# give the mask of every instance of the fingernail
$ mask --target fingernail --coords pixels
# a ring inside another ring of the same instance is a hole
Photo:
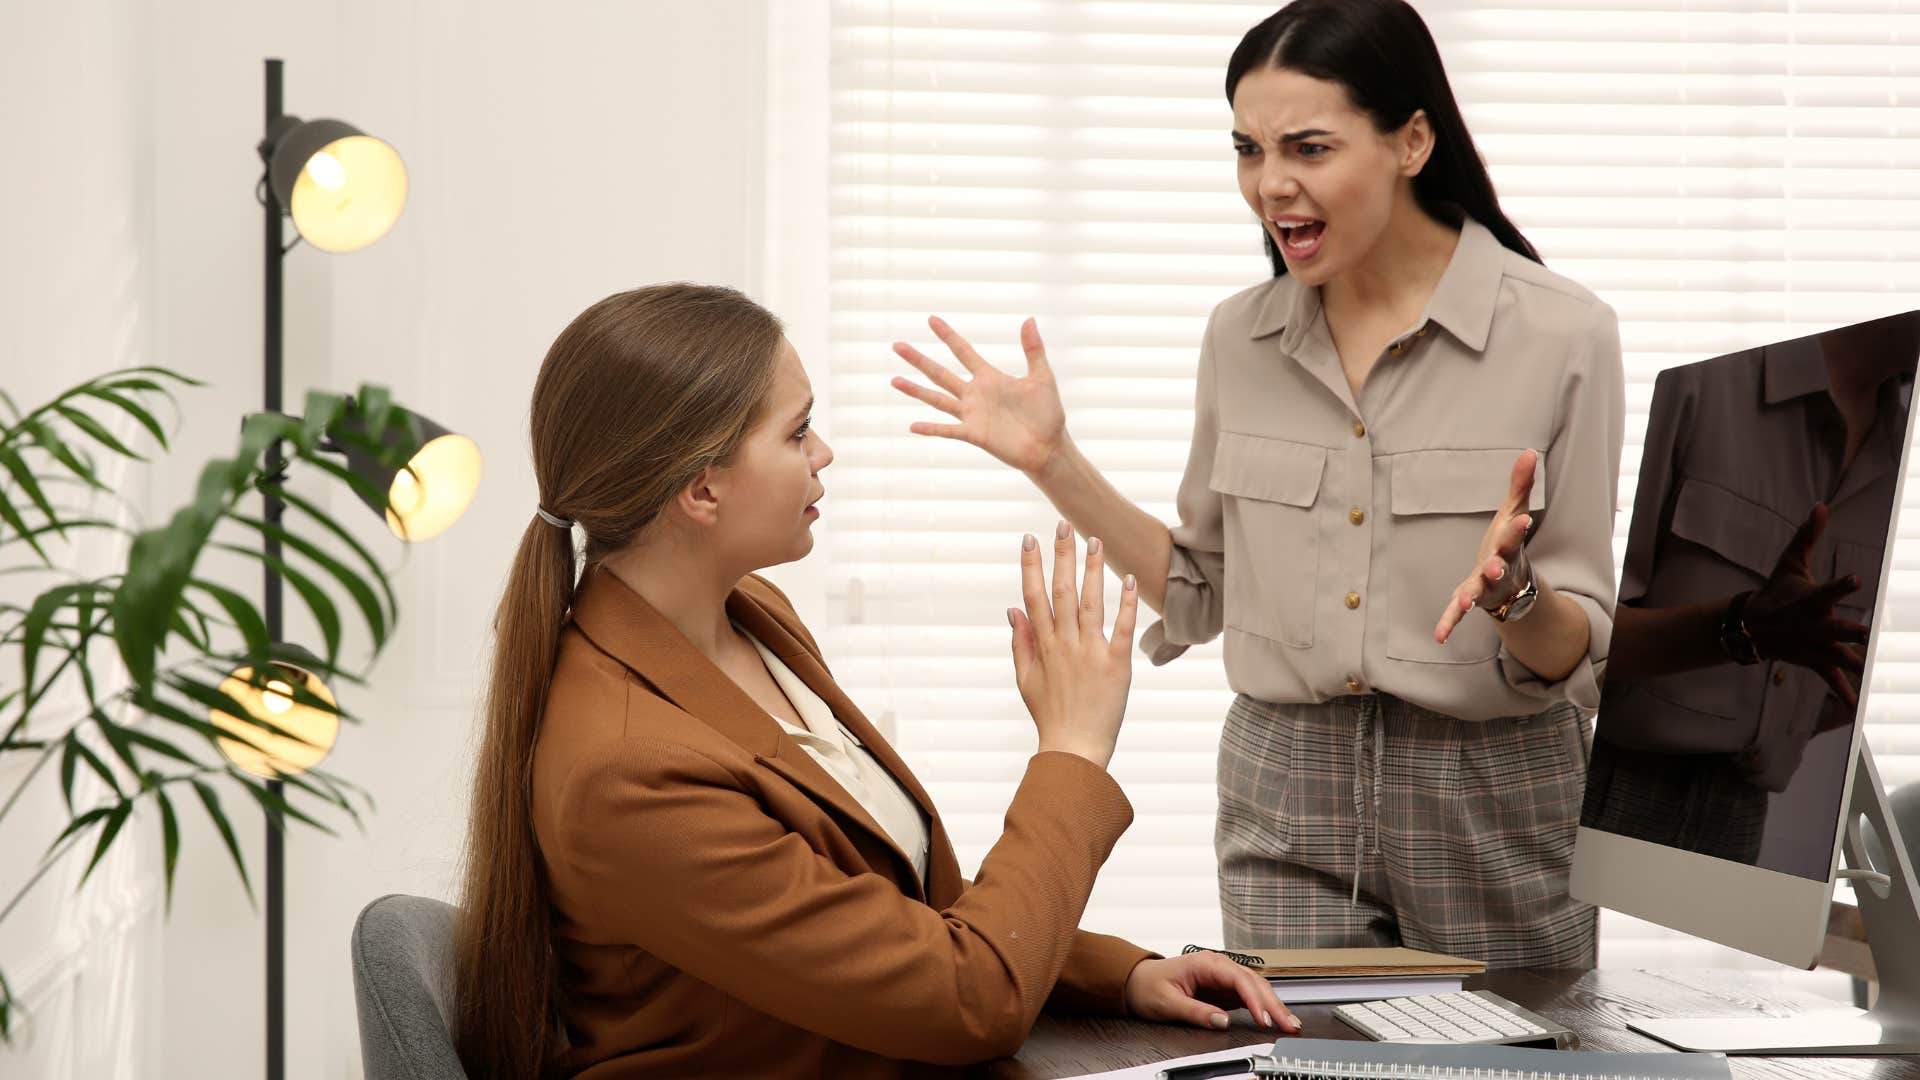
[[[1296,1016],[1288,1015],[1283,1022],[1284,1026],[1291,1031],[1298,1031],[1302,1027],[1301,1022]]]
[[[1014,611],[1011,607],[1006,610],[1007,618],[1010,628],[1015,628],[1014,615]]]
[[[1506,575],[1507,569],[1504,565],[1499,570],[1494,579],[1495,581],[1502,580]]]
[[[1262,1010],[1261,1017],[1262,1026],[1272,1027],[1273,1025],[1272,1019],[1270,1013]]]
[[[1211,1026],[1217,1029],[1224,1029],[1228,1027],[1229,1023],[1228,1017],[1222,1013],[1215,1013],[1210,1018]]]
[[[1127,591],[1131,591],[1135,590],[1137,583],[1135,576],[1132,574],[1126,574],[1124,581],[1124,587]]]
[[[1037,545],[1037,539],[1031,534],[1027,534],[1023,536],[1022,547],[1023,551],[1034,551]]]
[[[1071,526],[1067,521],[1063,520],[1058,523],[1056,530],[1056,538],[1062,540],[1067,539],[1071,531]]]
[[[1090,556],[1100,554],[1102,549],[1102,543],[1099,538],[1095,537],[1088,540],[1088,552]]]

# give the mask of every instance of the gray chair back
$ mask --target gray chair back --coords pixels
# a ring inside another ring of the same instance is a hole
[[[350,938],[363,1067],[366,1080],[468,1080],[455,1051],[451,1031],[451,945],[455,908],[435,899],[393,893],[370,902],[359,915]]]

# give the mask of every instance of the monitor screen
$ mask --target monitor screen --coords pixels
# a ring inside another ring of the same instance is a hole
[[[1665,370],[1656,382],[1638,476],[1581,822],[1584,828],[1816,881],[1828,880],[1853,753],[1853,730],[1905,450],[1920,330],[1920,312],[1910,312]]]

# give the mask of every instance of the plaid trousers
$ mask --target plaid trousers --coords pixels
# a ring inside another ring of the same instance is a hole
[[[1219,754],[1216,841],[1225,946],[1230,949],[1401,945],[1485,961],[1489,967],[1591,967],[1596,957],[1597,909],[1571,900],[1567,888],[1592,738],[1578,709],[1563,701],[1536,715],[1468,723],[1377,692],[1315,704],[1276,704],[1240,695],[1227,713]]]

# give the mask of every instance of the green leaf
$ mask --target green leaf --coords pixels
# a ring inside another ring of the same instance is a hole
[[[70,816],[73,812],[72,786],[78,761],[76,733],[69,731],[63,742],[60,766],[60,781],[64,804]]]
[[[170,915],[180,839],[177,820],[171,803],[163,790],[156,787],[154,793],[159,807],[163,839],[165,883],[165,912]]]
[[[80,409],[62,404],[56,407],[55,412],[96,442],[121,456],[144,461],[144,457],[127,446],[93,416]]]
[[[233,519],[276,540],[285,547],[298,552],[330,574],[356,603],[368,625],[376,651],[383,647],[386,639],[386,621],[384,609],[373,591],[361,577],[325,550],[279,525],[242,515],[233,515]]]
[[[22,658],[22,685],[29,695],[37,696],[34,689],[39,650],[43,647],[47,630],[55,614],[75,596],[95,587],[90,581],[55,586],[36,598],[22,626],[21,654]],[[31,696],[25,707],[30,709],[33,702]]]
[[[170,630],[184,639],[199,652],[205,652],[211,649],[210,637],[204,619],[200,620],[199,628],[197,634],[193,620],[189,619],[187,611],[177,607],[169,621]]]
[[[213,711],[229,716],[245,725],[288,738],[307,745],[313,745],[292,732],[281,727],[269,719],[254,715],[241,703],[216,686],[176,673],[165,680],[171,688]],[[229,738],[234,738],[231,734],[222,733]]]
[[[91,464],[81,455],[70,449],[53,429],[41,421],[32,420],[23,423],[22,428],[31,438],[34,443],[46,451],[89,487],[103,492],[110,489],[100,481]]]
[[[376,443],[384,443],[393,403],[390,392],[386,388],[372,385],[363,385],[357,398],[358,408],[364,420],[367,436]]]
[[[68,837],[81,831],[107,816],[113,808],[105,807],[98,807],[88,811],[81,815],[70,820],[68,824],[49,846],[47,854],[52,855]]]
[[[355,493],[375,506],[384,509],[388,506],[388,492],[367,479],[338,463],[320,456],[303,459],[305,465],[321,470],[348,485]]]
[[[217,793],[205,782],[195,779],[191,781],[207,814],[219,832],[246,890],[250,903],[254,903],[254,896],[244,859],[231,824],[221,807]]]
[[[389,625],[397,621],[398,609],[397,599],[385,571],[373,554],[328,514],[309,501],[278,485],[262,488],[278,497],[289,506],[303,512],[317,524],[328,530],[350,548],[366,563],[373,581],[379,585],[386,599]]]
[[[190,587],[206,593],[224,608],[245,640],[248,657],[265,657],[271,644],[265,621],[250,599],[235,590],[202,578],[195,578],[190,581]]]
[[[218,543],[211,546],[257,560],[271,567],[298,592],[320,629],[326,644],[326,659],[329,664],[337,663],[342,631],[337,607],[327,593],[305,574],[295,569],[283,559],[269,556],[262,551],[225,543]]]
[[[271,789],[270,783],[258,780],[235,768],[228,768],[228,774],[240,782],[261,807],[273,827],[284,830],[284,818],[292,818],[319,830],[330,836],[339,836],[335,830],[294,807],[281,795]]]
[[[105,854],[133,809],[134,803],[130,800],[123,800],[108,815],[90,861],[78,884],[83,885]]]
[[[38,556],[43,565],[50,568],[54,565],[44,548],[38,542],[36,534],[4,495],[0,495],[0,521],[13,531],[18,539],[25,540]]]
[[[8,447],[0,446],[0,465],[14,480],[52,526],[57,530],[60,526],[60,516],[47,498],[35,474],[18,452]]]
[[[266,447],[293,429],[293,419],[271,414],[255,414],[244,421],[240,453],[235,458],[210,461],[202,471],[194,499],[161,528],[139,532],[129,553],[128,572],[116,592],[113,604],[115,640],[135,688],[149,688],[155,676],[156,655],[163,646],[173,613],[216,524],[241,492],[251,487],[258,472],[260,458]]]
[[[329,429],[341,415],[346,405],[346,399],[341,395],[311,390],[307,395],[305,409],[300,432],[293,441],[305,454],[312,453],[319,448]]]
[[[201,762],[167,741],[133,727],[116,724],[104,715],[96,713],[95,720],[110,740],[119,740],[198,768]]]
[[[117,797],[124,799],[126,796],[118,780],[103,760],[80,740],[75,732],[69,732],[68,739],[75,752],[114,792]]]
[[[83,392],[88,395],[97,398],[117,407],[143,426],[154,438],[164,450],[169,449],[165,431],[152,414],[138,403],[110,389],[100,385],[92,385]]]

